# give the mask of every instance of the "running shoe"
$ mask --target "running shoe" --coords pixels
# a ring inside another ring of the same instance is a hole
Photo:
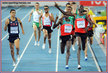
[[[51,54],[51,48],[49,48],[49,54]]]
[[[37,44],[37,42],[35,40],[34,46],[38,45]]]
[[[15,66],[16,65],[14,61],[13,62],[13,66]]]
[[[67,65],[66,64],[65,69],[69,69],[69,66]]]
[[[88,59],[86,55],[85,57],[85,61],[89,60]]]
[[[44,51],[45,47],[45,44],[43,44],[42,48]]]
[[[81,67],[82,66],[78,65],[78,69],[81,69]]]
[[[39,46],[40,45],[39,41],[37,45]]]

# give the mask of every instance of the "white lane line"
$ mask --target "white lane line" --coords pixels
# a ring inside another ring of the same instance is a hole
[[[57,49],[56,60],[56,72],[58,72],[58,61],[59,49],[59,34],[60,30],[58,28],[58,34],[57,38],[58,36],[57,41]]]
[[[20,20],[23,21],[30,13],[33,8],[25,15],[25,17]],[[3,41],[8,35],[8,32],[1,40]]]
[[[98,40],[101,40],[97,38],[95,34],[94,36],[98,43],[105,55],[106,57],[106,48],[104,48],[101,44],[100,46],[100,41]],[[105,44],[106,44],[106,43],[105,42]]]
[[[3,19],[2,18],[2,22],[6,20],[10,15],[10,13],[8,16]],[[22,8],[19,8],[15,11],[17,12]]]
[[[92,55],[94,61],[99,72],[101,72],[101,68],[100,68],[95,56],[91,47],[89,43],[88,44],[89,48]]]
[[[32,39],[33,37],[33,32],[30,38],[25,47],[20,57],[12,71],[13,73],[15,71],[19,63],[25,52]]]
[[[55,72],[58,72],[58,61],[59,49],[59,37],[60,29],[58,29],[58,34],[57,38],[58,36],[57,41],[57,48],[56,61],[56,68]],[[59,13],[59,19],[61,15],[60,14],[60,10]]]

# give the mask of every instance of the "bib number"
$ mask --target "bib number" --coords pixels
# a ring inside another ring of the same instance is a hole
[[[70,33],[72,30],[72,26],[65,26],[65,33]]]
[[[18,34],[18,27],[11,27],[10,30],[11,28],[10,33],[14,34]]]
[[[80,28],[85,28],[85,21],[77,21],[77,27]]]
[[[44,25],[51,25],[50,20],[46,18],[44,21]]]

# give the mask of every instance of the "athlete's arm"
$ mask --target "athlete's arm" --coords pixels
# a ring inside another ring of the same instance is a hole
[[[23,26],[21,20],[18,18],[17,18],[19,23],[20,23],[21,28],[22,30],[22,34],[24,34]]]
[[[62,24],[62,18],[60,19],[59,20],[57,24],[56,25],[57,18],[56,16],[56,19],[54,23],[53,28],[54,29],[60,24]]]
[[[41,29],[41,19],[43,14],[41,14],[41,16],[39,18],[39,26]]]
[[[52,13],[51,14],[50,20],[53,22],[54,22],[54,17]]]
[[[59,11],[65,15],[70,16],[75,16],[77,14],[68,13],[59,8],[59,7],[57,3],[55,3],[55,7],[58,9],[60,10]]]
[[[90,17],[95,26],[96,28],[97,26],[94,20],[92,15],[90,15]]]
[[[30,14],[28,22],[29,21],[30,22],[32,14],[33,14],[33,9]]]
[[[6,19],[4,29],[6,31],[9,23],[9,19]]]
[[[89,29],[87,28],[93,27],[93,23],[94,24],[90,19],[87,14],[86,16],[86,20],[92,25],[88,26],[86,26],[88,27],[84,29],[87,31]]]

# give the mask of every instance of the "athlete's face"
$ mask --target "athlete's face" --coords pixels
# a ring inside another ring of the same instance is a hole
[[[66,5],[66,11],[68,8],[69,7],[72,5]]]
[[[10,15],[13,17],[15,17],[16,13],[16,11],[11,11]]]
[[[39,4],[35,4],[35,8],[38,9],[39,9]]]
[[[68,6],[67,8],[67,12],[71,12],[72,10],[71,6]]]
[[[49,11],[49,8],[48,7],[44,7],[45,14],[46,13],[50,12]]]

